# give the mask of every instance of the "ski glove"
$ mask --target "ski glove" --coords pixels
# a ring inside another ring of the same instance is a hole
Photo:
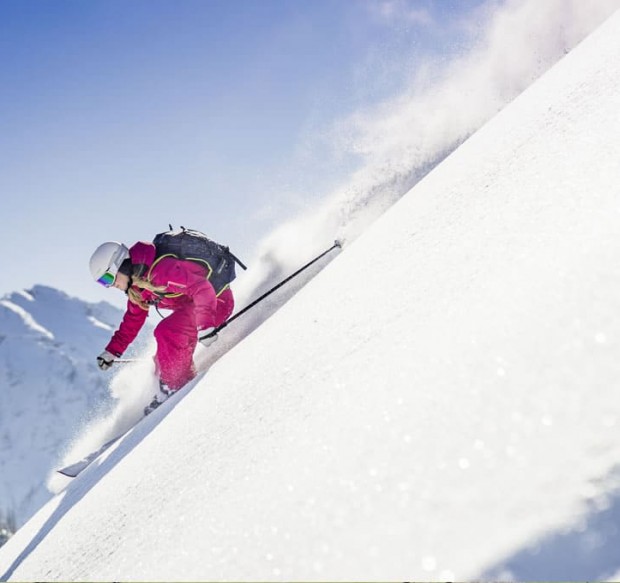
[[[218,337],[217,334],[210,335],[214,332],[215,328],[212,327],[205,330],[199,331],[199,341],[204,347],[208,347],[216,341]]]
[[[105,349],[97,358],[97,364],[101,370],[106,370],[111,367],[116,357]]]

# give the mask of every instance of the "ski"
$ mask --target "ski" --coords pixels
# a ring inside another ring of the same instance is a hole
[[[57,472],[67,477],[74,478],[76,477],[88,467],[100,456],[130,431],[133,427],[105,443],[98,449],[77,462],[57,470]]]
[[[106,451],[113,445],[120,440],[130,432],[154,410],[147,407],[142,417],[125,431],[106,442],[98,449],[89,454],[82,459],[74,463],[59,469],[55,471],[67,477],[74,478],[76,477],[87,468]],[[160,403],[160,406],[165,403]]]

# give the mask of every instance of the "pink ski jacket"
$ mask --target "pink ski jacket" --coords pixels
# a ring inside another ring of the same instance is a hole
[[[175,311],[189,308],[192,303],[196,327],[196,332],[217,325],[216,321],[217,299],[213,287],[206,278],[206,269],[194,262],[178,260],[172,257],[155,258],[155,247],[152,243],[138,242],[128,250],[134,270],[138,269],[141,276],[155,286],[164,288],[160,294],[132,286],[149,305],[156,305],[162,309]],[[136,337],[145,321],[149,311],[128,300],[126,311],[118,329],[105,349],[116,356],[121,356]],[[232,305],[226,316],[232,311]],[[232,303],[232,293],[229,299]]]

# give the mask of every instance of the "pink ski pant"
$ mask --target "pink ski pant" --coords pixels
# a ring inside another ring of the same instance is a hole
[[[177,309],[158,324],[153,332],[157,343],[155,359],[156,369],[161,381],[174,391],[178,390],[195,377],[196,373],[193,361],[193,354],[196,347],[198,334],[193,304],[188,302]],[[228,319],[234,307],[232,292],[228,288],[217,299],[217,303],[212,325],[216,327]]]

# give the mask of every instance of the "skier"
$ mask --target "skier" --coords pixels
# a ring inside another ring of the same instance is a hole
[[[156,326],[154,333],[157,343],[157,350],[154,358],[159,382],[159,390],[145,410],[145,414],[149,413],[196,376],[193,353],[198,341],[198,335],[225,322],[233,311],[234,301],[232,292],[228,286],[216,296],[215,290],[207,278],[207,270],[201,264],[168,256],[157,258],[155,244],[146,242],[138,242],[130,248],[119,242],[105,242],[97,248],[90,259],[90,270],[94,280],[106,287],[114,287],[126,293],[128,297],[127,307],[121,323],[103,352],[97,358],[98,366],[103,370],[110,368],[116,359],[122,355],[141,329],[152,305],[173,311]],[[200,341],[206,346],[213,342],[214,337]]]

